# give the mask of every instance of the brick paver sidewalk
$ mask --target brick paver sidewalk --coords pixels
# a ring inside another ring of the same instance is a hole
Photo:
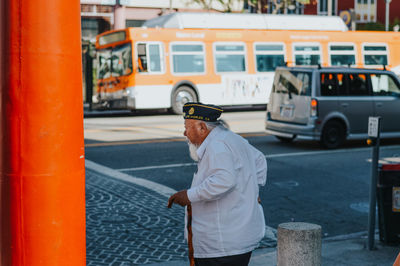
[[[187,259],[187,247],[183,237],[184,219],[184,212],[182,207],[174,205],[171,209],[167,209],[167,197],[154,191],[136,184],[114,178],[110,176],[86,169],[86,219],[87,265],[91,266],[112,265],[140,265],[161,262],[183,260]],[[272,247],[276,245],[276,239],[265,239],[261,243],[261,247]]]

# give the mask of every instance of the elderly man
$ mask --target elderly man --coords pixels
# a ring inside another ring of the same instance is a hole
[[[169,208],[175,203],[187,207],[187,213],[189,225],[185,231],[189,244],[189,254],[193,245],[195,266],[201,266],[223,265],[236,266],[248,265],[252,251],[257,247],[265,232],[265,223],[263,211],[259,201],[259,185],[265,185],[267,168],[266,160],[263,154],[248,143],[248,141],[221,125],[218,119],[222,112],[219,106],[190,102],[185,104],[183,108],[185,123],[185,130],[184,134],[187,138],[191,157],[198,162],[198,170],[194,175],[190,189],[180,191],[170,197],[168,203]]]

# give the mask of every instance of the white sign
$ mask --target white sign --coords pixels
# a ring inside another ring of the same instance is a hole
[[[373,137],[377,138],[378,136],[378,131],[379,127],[380,117],[369,117],[368,126],[368,135],[369,137]]]

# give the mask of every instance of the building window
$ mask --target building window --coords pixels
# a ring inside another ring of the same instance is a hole
[[[218,43],[214,45],[214,51],[216,68],[216,72],[246,72],[246,58],[245,60],[246,53],[244,44],[230,43]]]
[[[319,0],[318,3],[318,15],[328,15],[328,0]],[[331,10],[332,14],[330,15],[334,15],[337,14],[337,10],[336,9],[337,6],[336,1],[338,0],[331,0],[332,4],[332,8]]]
[[[84,39],[90,39],[95,38],[98,33],[99,35],[99,23],[97,19],[98,18],[81,18],[81,22],[82,36]]]
[[[205,73],[205,51],[203,43],[171,43],[171,49],[172,65],[173,73],[185,74],[198,73],[196,74],[202,73],[201,74]]]
[[[362,49],[364,62],[365,66],[380,67],[384,65],[388,65],[388,50],[386,44],[363,44]]]
[[[377,9],[376,2],[375,0],[355,0],[355,5],[356,21],[359,22],[376,22],[376,13]]]
[[[284,44],[278,43],[256,43],[255,46],[256,66],[257,72],[263,72],[274,71],[277,66],[283,66],[285,63],[285,53]]]
[[[126,20],[126,27],[141,27],[145,21],[146,20]]]
[[[343,65],[347,66],[351,65],[355,65],[356,61],[355,45],[354,44],[342,43],[331,43],[329,45],[330,65],[335,66],[339,66]]]
[[[320,44],[318,43],[294,43],[293,45],[294,49],[293,53],[295,65],[316,65],[321,64],[321,51]]]

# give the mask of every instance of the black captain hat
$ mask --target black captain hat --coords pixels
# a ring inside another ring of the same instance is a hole
[[[223,111],[221,107],[209,104],[205,104],[198,102],[187,102],[183,107],[183,113],[184,119],[193,119],[200,120],[208,122],[215,122],[220,116]]]

